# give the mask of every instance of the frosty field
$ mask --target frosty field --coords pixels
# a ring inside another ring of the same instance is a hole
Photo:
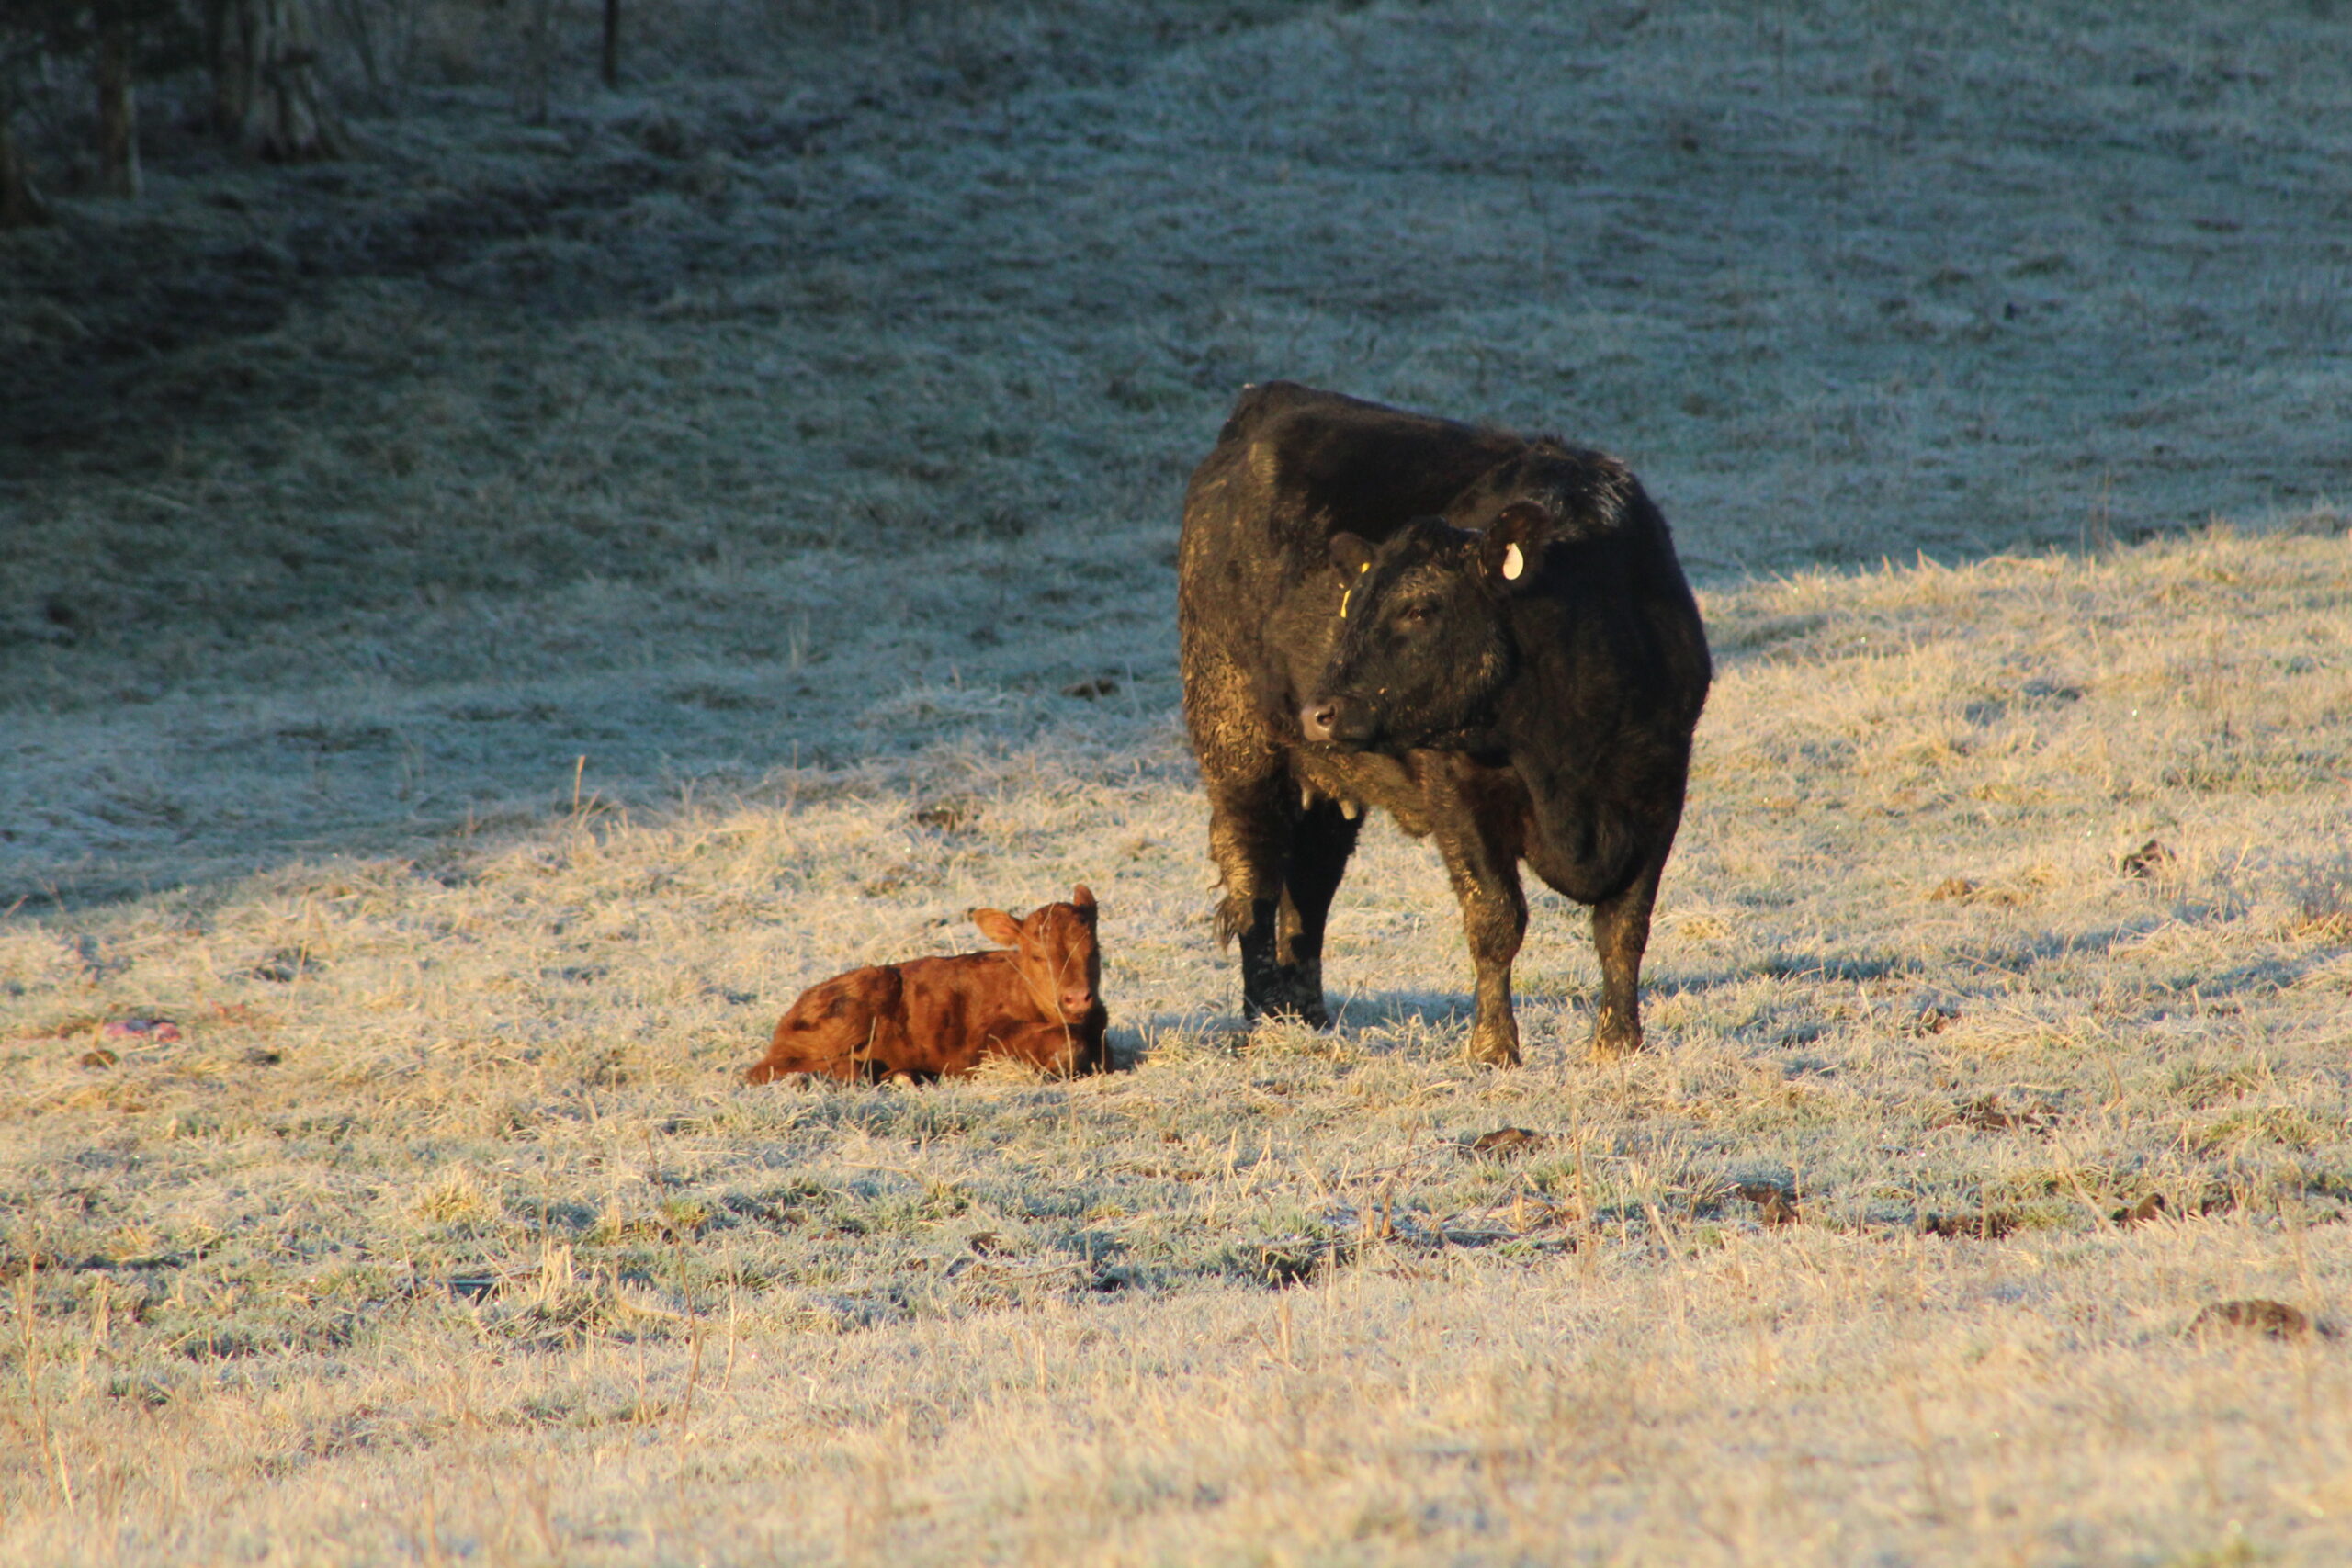
[[[645,10],[621,93],[571,80],[543,128],[516,121],[497,14],[423,4],[406,95],[362,120],[363,157],[302,170],[237,168],[163,130],[145,203],[71,202],[64,226],[0,239],[0,1557],[28,1562],[1323,1562],[2335,1563],[2352,1551],[2352,546],[2345,525],[2346,22],[2327,7],[1540,6],[1373,6]],[[1328,965],[1340,1027],[1237,1034],[1238,976],[1209,940],[1205,814],[1177,719],[1171,568],[1178,492],[1240,381],[1279,375],[1605,445],[1631,458],[1677,528],[1720,664],[1644,987],[1652,1050],[1603,1066],[1582,1056],[1596,976],[1580,909],[1541,893],[1517,973],[1527,1068],[1467,1065],[1468,963],[1435,853],[1376,823],[1337,902]],[[931,1089],[746,1089],[735,1080],[800,986],[853,964],[974,944],[968,906],[1025,908],[1084,880],[1100,895],[1116,1073],[1064,1085],[1001,1072]],[[2277,1337],[2199,1314],[2245,1299],[2284,1303],[2312,1325]]]

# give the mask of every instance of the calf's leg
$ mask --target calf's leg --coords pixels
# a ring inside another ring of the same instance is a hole
[[[883,1011],[875,1003],[896,998],[898,981],[887,971],[861,971],[823,982],[804,992],[780,1020],[766,1055],[744,1074],[746,1083],[766,1083],[792,1074],[823,1075],[846,1081],[875,1078],[876,1046],[886,1031]]]
[[[867,1076],[860,1047],[865,1043],[865,1028],[853,1028],[837,1020],[821,1021],[814,1026],[797,1025],[789,1014],[780,1025],[765,1056],[743,1074],[746,1084],[763,1084],[796,1074],[824,1076],[853,1082]]]
[[[991,1030],[984,1056],[999,1056],[1025,1063],[1056,1077],[1068,1077],[1094,1068],[1089,1040],[1080,1029],[1044,1021]]]

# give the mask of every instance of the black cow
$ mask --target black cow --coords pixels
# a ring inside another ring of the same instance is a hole
[[[1691,739],[1712,674],[1703,628],[1660,513],[1621,461],[1600,453],[1407,412],[1285,382],[1246,388],[1188,488],[1179,559],[1179,628],[1186,718],[1211,803],[1210,849],[1222,874],[1219,942],[1241,938],[1245,1012],[1327,1023],[1319,961],[1326,918],[1368,804],[1386,807],[1409,834],[1434,836],[1460,902],[1477,982],[1472,1054],[1498,1066],[1520,1061],[1509,974],[1527,921],[1518,862],[1592,910],[1603,982],[1592,1047],[1604,1055],[1639,1047],[1638,976],[1657,885],[1680,818]]]

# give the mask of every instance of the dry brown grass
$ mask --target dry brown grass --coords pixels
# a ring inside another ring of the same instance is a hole
[[[876,739],[854,721],[873,696],[972,683],[1048,694],[1102,672],[1165,671],[1167,563],[1178,488],[1240,381],[1280,375],[1600,443],[1634,460],[1703,578],[2109,541],[2229,516],[2260,521],[2343,494],[2343,259],[2324,219],[2352,143],[2344,23],[2294,4],[2125,14],[2111,6],[1878,6],[1309,10],[1220,4],[874,6],[815,27],[811,10],[695,3],[631,7],[641,66],[618,96],[567,78],[548,128],[515,124],[510,64],[490,43],[473,85],[416,79],[353,164],[243,171],[157,148],[147,202],[73,204],[60,229],[0,236],[0,438],[26,460],[0,463],[0,707],[18,741],[0,781],[0,897],[107,894],[327,849],[397,851],[447,825],[547,807],[583,752],[605,798],[667,800],[681,781],[855,761]]]
[[[2343,23],[2308,8],[1638,7],[1096,8],[877,8],[852,27],[762,28],[718,6],[665,9],[628,93],[560,92],[551,128],[517,128],[494,36],[427,39],[449,57],[355,165],[260,173],[153,159],[153,201],[0,240],[0,1560],[40,1562],[887,1561],[2337,1563],[2352,1546],[2346,1321],[2352,589],[2342,514],[2341,258],[2324,221],[2347,142]],[[1229,1043],[1236,979],[1206,939],[1203,813],[1175,719],[1170,562],[1176,491],[1238,380],[1279,373],[1623,449],[1676,520],[1724,664],[1649,969],[1652,1054],[1602,1068],[1576,1058],[1595,980],[1579,910],[1544,896],[1519,976],[1530,1068],[1473,1070],[1458,925],[1435,857],[1376,826],[1340,898],[1329,964],[1341,1027]],[[1032,903],[1084,879],[1102,896],[1119,1074],[1069,1086],[1000,1072],[932,1091],[746,1091],[733,1081],[799,986],[847,965],[965,942],[967,905]]]
[[[1707,597],[1725,661],[1650,973],[1655,1053],[1606,1067],[1576,1057],[1594,976],[1574,909],[1547,897],[1521,973],[1532,1066],[1501,1075],[1464,1064],[1460,939],[1433,856],[1376,829],[1341,899],[1330,964],[1342,1026],[1227,1046],[1232,977],[1204,936],[1197,796],[1169,714],[989,745],[995,707],[905,760],[647,814],[598,809],[436,862],[332,860],[0,932],[13,1314],[6,1551],[38,1560],[695,1561],[898,1559],[1349,1560],[2331,1562],[2346,1550],[2352,1373],[2334,1338],[2187,1329],[2213,1302],[2278,1299],[2335,1327],[2347,1279],[2346,945],[2308,891],[2342,862],[2342,779],[2352,738],[2352,581],[2342,536],[2211,533],[2102,556],[1794,577]],[[966,904],[1042,895],[1083,875],[1102,893],[1120,1074],[1065,1087],[1004,1073],[933,1091],[745,1090],[733,1078],[792,991],[817,973],[960,941]],[[168,1016],[183,1041],[111,1035],[117,1064],[82,1065],[102,1020]],[[1509,1125],[1537,1138],[1481,1154],[1473,1135]],[[2120,869],[2151,838],[2168,851],[2147,876]],[[925,702],[888,721],[930,732]]]

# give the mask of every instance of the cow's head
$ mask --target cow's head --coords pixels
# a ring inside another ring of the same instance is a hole
[[[996,908],[975,908],[970,915],[977,927],[993,942],[1014,950],[1014,962],[1028,990],[1046,1012],[1072,1024],[1080,1021],[1098,1004],[1101,965],[1097,932],[1097,905],[1090,889],[1082,885],[1075,887],[1070,902],[1042,905],[1021,919]]]
[[[1344,532],[1329,539],[1330,559],[1343,584],[1338,635],[1321,688],[1306,702],[1298,718],[1306,739],[1359,750],[1424,745],[1481,726],[1513,665],[1508,618],[1510,601],[1538,584],[1553,519],[1534,502],[1518,502],[1508,507],[1482,532],[1459,530],[1433,518],[1417,519],[1377,545]]]

